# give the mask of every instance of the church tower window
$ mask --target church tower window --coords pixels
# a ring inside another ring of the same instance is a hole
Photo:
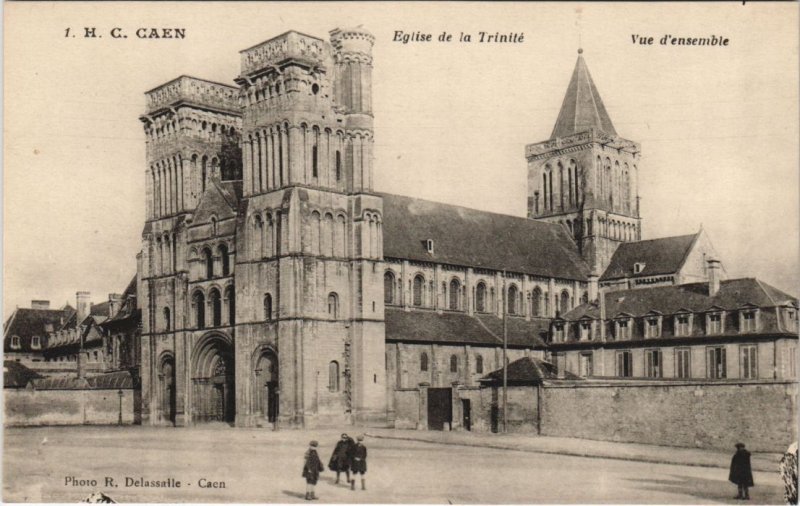
[[[328,301],[328,312],[329,316],[336,320],[339,316],[339,311],[338,296],[335,292],[331,292],[328,296],[327,303]]]
[[[212,324],[214,327],[221,326],[222,314],[222,302],[220,294],[217,289],[212,289],[209,293],[209,302],[211,307],[212,313]]]
[[[391,271],[386,271],[384,275],[384,302],[387,304],[394,304],[395,282],[396,284],[394,273]]]
[[[265,294],[264,301],[264,317],[266,321],[270,321],[273,319],[272,298],[271,294]]]
[[[337,361],[331,361],[329,364],[329,383],[328,387],[330,392],[339,392],[339,365]]]

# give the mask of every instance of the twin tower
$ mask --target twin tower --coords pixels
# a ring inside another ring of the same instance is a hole
[[[183,76],[147,92],[147,113],[141,117],[147,138],[147,216],[139,262],[139,295],[143,308],[142,351],[143,418],[147,423],[183,425],[214,421],[248,425],[314,426],[319,423],[379,422],[386,417],[385,345],[382,281],[382,199],[373,192],[372,35],[362,29],[332,30],[329,41],[291,31],[240,52],[241,68],[235,87]]]

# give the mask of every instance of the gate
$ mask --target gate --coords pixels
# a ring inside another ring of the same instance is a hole
[[[444,430],[446,424],[451,428],[452,418],[452,388],[428,388],[428,430]]]

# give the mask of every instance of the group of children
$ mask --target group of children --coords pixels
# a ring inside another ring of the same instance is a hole
[[[367,450],[363,443],[364,435],[358,435],[356,443],[347,434],[343,433],[334,450],[329,463],[329,469],[336,472],[336,484],[340,482],[340,473],[344,472],[352,490],[355,490],[355,475],[361,474],[361,489],[366,490],[365,482]],[[318,499],[314,492],[314,488],[319,478],[320,472],[325,471],[317,452],[318,442],[312,440],[305,454],[305,460],[302,475],[306,480],[305,500],[314,500]],[[353,471],[353,479],[350,478],[350,471]]]

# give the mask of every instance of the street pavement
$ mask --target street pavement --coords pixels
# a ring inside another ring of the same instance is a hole
[[[223,427],[168,428],[143,427],[83,427],[9,428],[4,430],[3,495],[4,502],[76,502],[99,490],[119,502],[284,503],[303,502],[305,484],[301,476],[303,456],[310,438],[320,441],[319,453],[325,465],[342,430],[354,435],[362,432],[352,427],[340,430],[277,431]],[[469,445],[452,441],[434,442],[388,438],[393,432],[415,435],[415,431],[375,431],[368,428],[366,442],[369,452],[366,491],[352,491],[344,483],[334,484],[335,473],[325,470],[317,487],[317,494],[324,503],[512,504],[529,503],[699,504],[718,503],[741,504],[733,498],[736,488],[727,481],[727,469],[625,460],[618,457],[585,457]],[[776,468],[775,472],[756,472],[751,504],[782,504],[782,484]],[[172,488],[125,486],[141,480],[167,482]],[[215,482],[219,488],[202,487]]]

